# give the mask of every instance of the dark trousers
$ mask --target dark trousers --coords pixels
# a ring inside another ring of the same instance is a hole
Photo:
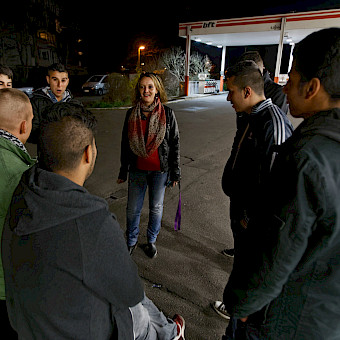
[[[7,312],[6,301],[4,300],[0,300],[0,319],[2,339],[11,340],[17,340],[18,336],[11,326],[9,321]]]
[[[250,320],[248,319],[245,323],[240,320],[233,317],[231,317],[225,334],[222,338],[222,340],[260,340],[260,334],[259,327]]]

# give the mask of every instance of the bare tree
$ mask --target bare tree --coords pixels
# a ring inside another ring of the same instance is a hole
[[[162,58],[163,63],[166,68],[179,82],[183,82],[185,78],[185,52],[179,47],[173,47],[163,53]],[[195,51],[190,57],[190,75],[189,73],[191,79],[197,79],[199,73],[209,74],[212,67],[212,63],[207,55],[204,56]]]
[[[185,69],[184,65],[185,61],[185,54],[183,50],[179,47],[172,47],[172,48],[165,51],[162,56],[162,61],[164,65],[164,66],[178,81],[179,82],[184,81],[185,77]]]
[[[190,60],[190,77],[194,79],[197,79],[198,75],[203,73],[205,74],[209,74],[212,67],[212,63],[210,59],[207,55],[204,56],[196,52],[191,55]]]

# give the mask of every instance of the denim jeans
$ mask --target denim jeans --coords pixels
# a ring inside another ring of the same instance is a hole
[[[130,171],[129,176],[128,192],[127,215],[127,229],[126,233],[128,246],[133,246],[137,241],[139,233],[139,226],[141,213],[147,186],[149,189],[149,219],[147,233],[147,238],[149,243],[154,243],[160,230],[163,211],[163,205],[165,190],[167,182],[168,174],[167,172],[153,171],[147,171],[137,170],[135,171]]]
[[[260,326],[255,323],[255,324],[250,320],[245,321],[247,322],[243,322],[237,318],[231,317],[226,332],[224,336],[222,336],[222,340],[260,340]],[[249,318],[251,319],[251,315]]]
[[[133,307],[130,307],[130,311],[132,316],[133,324],[134,340],[173,340],[177,335],[177,327],[176,323],[172,320],[165,317],[163,313],[154,305],[152,301],[145,296],[142,302]]]

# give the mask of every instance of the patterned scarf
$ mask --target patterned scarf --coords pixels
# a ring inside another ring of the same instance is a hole
[[[0,129],[0,137],[1,137],[8,140],[18,147],[19,148],[25,152],[28,153],[27,150],[22,142],[15,136],[8,132],[4,130]]]
[[[129,118],[128,125],[128,135],[130,147],[134,154],[143,158],[148,158],[152,153],[156,151],[161,144],[164,138],[166,130],[166,116],[164,107],[158,97],[154,102],[154,103],[147,107],[140,102],[137,103]],[[142,111],[146,111],[150,112],[149,121],[145,136],[143,135],[141,119],[142,121]]]

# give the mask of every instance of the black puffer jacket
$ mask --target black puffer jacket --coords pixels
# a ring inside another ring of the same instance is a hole
[[[172,181],[180,181],[180,142],[179,131],[174,111],[170,108],[164,105],[166,116],[166,131],[164,139],[158,149],[160,161],[161,171],[165,172],[169,172],[169,179]],[[121,166],[118,178],[123,180],[127,180],[127,174],[131,169],[135,169],[136,165],[137,157],[132,151],[129,144],[128,133],[128,121],[133,108],[130,108],[127,112],[125,119],[122,135],[121,146]]]
[[[32,105],[34,117],[32,123],[32,130],[28,142],[36,144],[38,143],[39,139],[40,124],[44,116],[44,113],[46,109],[54,104],[53,100],[49,96],[47,91],[50,87],[41,88],[34,92],[33,96],[30,100]],[[74,99],[69,89],[65,91],[65,96],[62,102],[71,102],[82,106],[81,102]]]

